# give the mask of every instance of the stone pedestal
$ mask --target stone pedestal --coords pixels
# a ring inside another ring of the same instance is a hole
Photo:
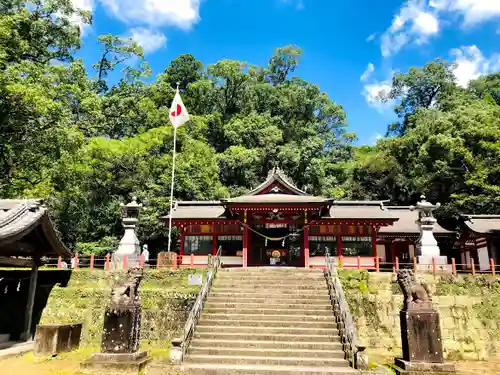
[[[424,256],[422,255],[417,257],[417,270],[423,272],[434,272],[433,267],[433,257],[436,264],[436,271],[439,272],[452,273],[452,266],[448,264],[448,258],[445,256],[434,256],[436,257],[428,256]]]
[[[454,363],[433,363],[413,361],[406,361],[397,357],[395,360],[395,364],[399,369],[395,370],[398,375],[423,375],[427,374],[432,375],[456,375],[456,369]]]
[[[38,325],[37,327],[35,336],[34,355],[41,355],[52,356],[62,352],[69,352],[79,348],[81,334],[82,328],[82,324],[46,324],[44,325]]]
[[[101,352],[93,354],[91,360],[81,365],[85,368],[90,369],[95,369],[109,374],[113,371],[119,373],[144,374],[145,367],[149,359],[146,351],[138,352],[141,323],[141,305],[138,290],[140,282],[143,276],[143,270],[140,268],[133,268],[128,270],[128,278],[123,282],[118,284],[113,289],[110,303],[106,309],[104,320],[104,325],[101,346]]]
[[[109,353],[94,353],[89,361],[82,364],[82,368],[95,371],[100,373],[113,374],[128,374],[141,375],[145,374],[145,370],[148,363],[152,359],[148,356],[146,351],[141,352],[115,354]]]
[[[402,358],[395,358],[395,364],[402,370],[398,373],[408,375],[428,373],[452,374],[455,373],[455,366],[451,363],[444,363],[439,314],[432,306],[431,302],[410,304],[408,308],[400,311],[400,318],[402,342]]]
[[[104,319],[104,326],[101,345],[101,353],[131,353],[137,351],[139,346],[139,332],[141,311],[141,307],[137,305],[129,307],[106,311]]]
[[[400,318],[402,342],[403,359],[407,361],[418,361],[436,363],[443,363],[443,355],[440,326],[438,311],[433,310],[429,303],[426,310],[421,309],[409,310],[404,310],[400,311]]]

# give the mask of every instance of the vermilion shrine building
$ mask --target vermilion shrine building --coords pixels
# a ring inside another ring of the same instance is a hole
[[[183,264],[190,264],[192,260],[184,255],[193,255],[195,265],[207,265],[207,254],[215,254],[218,248],[222,247],[222,261],[225,266],[241,266],[284,265],[306,267],[322,267],[325,263],[325,253],[342,258],[345,267],[357,267],[359,261],[364,268],[375,268],[375,258],[379,258],[382,265],[386,262],[392,263],[396,257],[402,262],[410,263],[415,255],[415,244],[420,232],[416,221],[419,215],[408,208],[385,206],[383,201],[339,201],[310,195],[293,185],[279,169],[273,169],[263,183],[245,195],[218,201],[177,201],[172,214],[172,225],[180,229],[179,255],[183,255]],[[435,232],[437,238],[456,235],[436,225]],[[161,218],[168,224],[169,216]]]

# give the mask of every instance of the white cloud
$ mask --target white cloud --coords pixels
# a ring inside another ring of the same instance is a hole
[[[410,0],[402,7],[397,15],[393,19],[391,26],[382,34],[381,41],[381,51],[383,56],[386,57],[398,52],[403,47],[407,44],[413,42],[420,44],[426,43],[430,37],[439,33],[439,21],[436,15],[428,9],[427,0]]]
[[[369,36],[368,37],[366,40],[368,42],[372,41],[376,38],[377,34],[378,33],[374,33]]]
[[[131,38],[137,42],[143,49],[145,54],[150,53],[162,48],[166,45],[167,39],[165,35],[160,32],[141,27],[139,27],[130,29]]]
[[[388,95],[391,89],[391,80],[385,80],[383,81],[375,81],[372,83],[365,85],[362,93],[368,105],[376,110],[381,113],[385,112],[393,108],[396,100],[386,99],[388,100],[381,100]]]
[[[125,22],[137,24],[156,26],[175,26],[184,29],[188,29],[200,20],[199,14],[200,0],[100,0],[109,12],[117,18]]]
[[[385,112],[393,108],[395,104],[395,100],[389,99],[387,98],[392,86],[392,78],[395,72],[391,71],[387,79],[380,81],[373,79],[368,83],[364,85],[362,93],[368,105],[381,113]],[[367,68],[361,77],[361,81],[365,82],[369,80],[375,70],[373,64],[369,63]]]
[[[360,76],[360,81],[363,82],[369,81],[368,80],[373,72],[374,72],[374,65],[371,63],[369,63],[366,69],[363,73],[361,77]]]
[[[67,17],[60,13],[57,14],[58,17],[64,17],[68,19],[72,23],[76,25],[80,28],[82,35],[84,35],[87,29],[91,27],[90,25],[84,23],[81,17],[77,15],[73,15],[69,17]],[[71,0],[73,7],[77,10],[92,11],[94,6],[93,0]]]
[[[464,18],[464,26],[470,26],[485,21],[500,17],[500,1],[496,0],[429,0],[429,6],[443,12],[455,12]]]
[[[381,36],[381,52],[384,57],[390,56],[400,51],[405,45],[413,43],[419,44],[423,44],[429,41],[431,37],[437,36],[441,30],[443,25],[452,25],[456,23],[452,22],[453,18],[460,18],[463,20],[462,27],[467,28],[496,18],[500,18],[500,0],[407,0],[398,12],[394,17],[390,26]]]
[[[377,141],[384,138],[385,137],[381,134],[377,132],[378,133],[374,133],[370,138],[369,144],[370,143],[372,145],[376,145]]]
[[[500,54],[493,54],[489,59],[485,58],[483,54],[475,44],[471,46],[464,46],[460,48],[451,50],[450,54],[455,57],[455,62],[457,66],[454,72],[457,80],[457,84],[463,87],[467,87],[469,81],[477,78],[482,75],[488,74],[500,70]]]

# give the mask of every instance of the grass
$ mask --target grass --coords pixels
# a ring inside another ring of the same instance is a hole
[[[98,351],[99,347],[84,347],[70,353],[62,353],[55,357],[36,357],[31,353],[0,360],[0,365],[1,373],[8,375],[14,374],[25,375],[86,375],[90,373],[80,370],[80,364],[90,358],[91,354]],[[473,375],[496,374],[500,374],[500,361],[456,361],[457,375]],[[167,375],[180,374],[180,371],[167,367],[160,367],[152,366],[146,370],[146,375]],[[169,350],[165,348],[149,348],[149,354],[153,359],[153,365],[155,361],[160,362],[168,358]],[[391,363],[391,357],[380,356],[376,359],[378,363]],[[108,370],[106,373],[93,371],[91,375],[115,375]],[[377,356],[372,357],[374,360]]]
[[[32,352],[23,355],[10,357],[5,359],[0,359],[0,372],[7,375],[14,374],[25,375],[87,375],[89,372],[80,368],[80,364],[90,358],[92,354],[99,351],[99,347],[84,347],[70,353],[62,353],[54,357],[35,357]],[[164,348],[151,348],[148,353],[153,361],[166,361],[169,357],[169,344]],[[92,371],[92,375],[112,375],[109,371],[103,372]],[[169,372],[163,372],[165,375]]]

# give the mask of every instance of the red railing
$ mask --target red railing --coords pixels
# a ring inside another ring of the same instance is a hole
[[[395,272],[402,268],[411,269],[416,273],[423,272],[437,274],[441,273],[464,274],[469,274],[473,275],[482,274],[487,274],[495,276],[500,269],[500,264],[496,264],[494,259],[490,259],[488,264],[475,264],[474,259],[470,259],[470,263],[466,264],[457,263],[454,257],[449,264],[438,264],[434,257],[431,264],[418,264],[416,257],[410,262],[401,261],[396,257],[393,262],[388,262],[384,261],[379,257],[348,257],[346,263],[346,257],[342,256],[336,258],[339,267],[348,269],[367,270],[371,272]],[[109,254],[104,257],[98,257],[93,254],[89,256],[81,256],[75,255],[69,263],[60,257],[45,259],[45,267],[61,269],[78,269],[83,268],[93,270],[93,269],[111,271],[111,256]],[[158,270],[164,268],[203,268],[208,266],[210,254],[208,255],[206,265],[204,262],[200,263],[199,258],[195,258],[195,255],[176,255],[170,265],[162,264],[162,259],[159,255],[156,259],[145,260],[142,254],[136,266],[154,268]],[[127,269],[127,260],[124,256],[122,269]],[[313,266],[316,268],[324,268],[324,266]]]

